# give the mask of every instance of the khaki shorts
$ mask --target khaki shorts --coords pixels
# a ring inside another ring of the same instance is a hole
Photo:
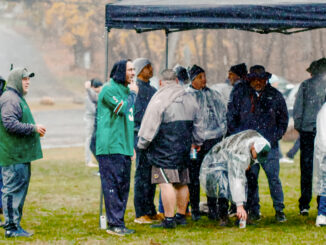
[[[160,184],[165,183],[178,184],[185,185],[190,183],[189,173],[188,168],[186,169],[181,170],[175,169],[168,169],[158,168],[154,166],[152,166],[152,173],[151,180],[152,184]]]

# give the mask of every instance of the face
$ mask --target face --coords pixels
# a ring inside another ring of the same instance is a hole
[[[24,95],[25,94],[27,94],[29,87],[30,83],[30,79],[28,76],[27,78],[23,78],[22,81],[22,86]]]
[[[200,72],[192,82],[192,85],[196,90],[200,90],[206,87],[206,77],[204,72]]]
[[[255,79],[250,81],[250,86],[255,90],[258,92],[263,91],[266,85],[267,80],[265,79]]]
[[[126,83],[129,84],[133,82],[133,79],[135,75],[135,69],[132,62],[128,61],[126,65]]]
[[[230,71],[228,73],[228,78],[232,86],[236,81],[237,81],[241,78],[236,74]]]
[[[139,75],[140,76],[146,81],[147,81],[151,78],[153,77],[153,69],[151,64],[149,64],[144,67]]]

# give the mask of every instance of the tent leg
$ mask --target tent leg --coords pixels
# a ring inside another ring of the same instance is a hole
[[[169,34],[168,30],[165,30],[166,42],[166,48],[165,52],[166,50],[165,54],[166,58],[165,62],[166,60],[165,67],[167,70],[168,66],[168,52],[169,54],[168,48],[169,38]]]
[[[104,82],[107,82],[108,80],[108,65],[109,59],[108,61],[109,57],[109,33],[110,31],[107,27],[105,31],[106,32],[105,35],[105,69]]]

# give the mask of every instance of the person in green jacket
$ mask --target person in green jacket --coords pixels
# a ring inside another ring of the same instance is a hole
[[[136,231],[125,228],[124,217],[129,193],[130,183],[131,157],[134,155],[134,113],[133,115],[135,101],[138,91],[138,87],[133,81],[135,70],[131,60],[122,60],[114,64],[110,77],[110,82],[104,85],[98,97],[97,118],[96,145],[96,154],[99,161],[99,167],[108,223],[107,233],[120,236],[133,233]]]
[[[5,222],[4,226],[6,238],[13,237],[30,237],[32,234],[24,230],[20,225],[24,203],[27,194],[31,172],[31,166],[29,162],[42,158],[42,153],[40,141],[40,136],[44,135],[46,131],[45,127],[35,123],[31,112],[27,103],[24,98],[28,91],[30,83],[30,78],[34,77],[34,73],[30,73],[26,68],[16,68],[10,72],[7,81],[7,86],[5,91],[0,98],[0,110],[1,114],[0,121],[0,166],[2,167],[3,187],[2,189],[3,193],[2,199]]]

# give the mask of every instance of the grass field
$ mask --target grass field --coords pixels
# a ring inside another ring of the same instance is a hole
[[[189,224],[185,227],[178,227],[174,230],[151,229],[148,225],[138,225],[134,223],[133,190],[133,178],[132,182],[127,211],[125,216],[126,226],[136,230],[136,234],[120,238],[108,235],[105,231],[98,228],[99,199],[100,182],[95,168],[85,168],[83,160],[83,148],[71,148],[67,149],[52,149],[44,151],[44,159],[34,162],[32,166],[32,178],[25,206],[22,227],[29,231],[35,232],[32,238],[0,239],[0,244],[153,244],[269,244],[326,244],[326,229],[315,227],[316,208],[315,197],[312,202],[312,206],[309,218],[298,216],[297,200],[299,196],[299,158],[298,153],[293,164],[281,164],[281,178],[285,195],[286,214],[289,221],[282,224],[274,223],[274,213],[265,175],[261,170],[260,179],[260,192],[262,219],[258,224],[241,230],[234,226],[230,227],[219,227],[216,222],[209,221],[206,216],[196,223],[189,220]],[[282,147],[284,152],[290,147],[291,143],[283,143]],[[203,192],[201,201],[206,201]]]

